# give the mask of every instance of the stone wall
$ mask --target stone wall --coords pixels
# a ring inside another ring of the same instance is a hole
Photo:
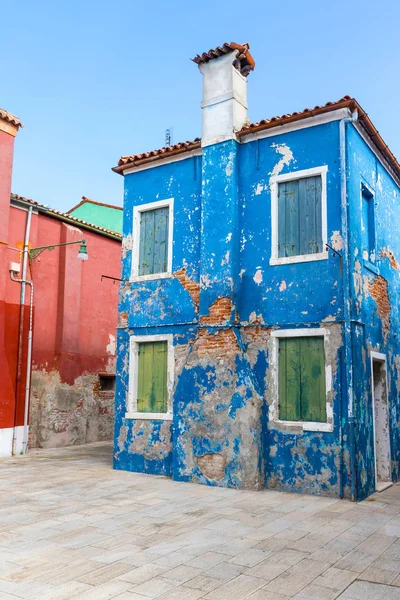
[[[61,382],[59,373],[55,371],[49,373],[44,371],[33,371],[32,376],[29,441],[29,448],[48,448],[83,444],[92,442],[109,440],[113,439],[114,397],[114,390],[101,390],[99,375],[83,375],[75,379],[74,384],[70,385]]]

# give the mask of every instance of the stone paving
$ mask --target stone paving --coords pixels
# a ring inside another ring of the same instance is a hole
[[[15,600],[19,598],[100,600],[115,598],[119,600],[198,600],[284,600],[289,599],[400,600],[400,486],[395,486],[359,504],[322,498],[267,491],[257,492],[232,490],[175,482],[165,478],[111,470],[111,445],[102,443],[72,448],[35,451],[26,456],[0,460],[0,600]]]

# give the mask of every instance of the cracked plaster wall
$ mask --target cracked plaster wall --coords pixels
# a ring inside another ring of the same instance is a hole
[[[29,428],[29,448],[50,448],[84,444],[98,441],[111,440],[113,436],[114,408],[114,391],[100,391],[98,375],[88,374],[77,377],[72,384],[62,382],[58,371],[48,371],[44,370],[33,370],[31,384],[30,421]]]
[[[342,488],[345,497],[349,497],[351,477],[343,353],[343,292],[341,259],[330,251],[326,260],[270,267],[271,245],[271,203],[269,180],[271,175],[327,165],[328,241],[335,250],[342,251],[340,188],[339,123],[335,122],[239,145],[227,142],[203,149],[203,155],[129,175],[125,179],[124,237],[131,239],[133,205],[174,197],[173,277],[161,280],[123,284],[120,293],[120,327],[117,345],[118,365],[114,468],[144,471],[207,484],[258,489],[263,486],[290,491],[338,496]],[[332,371],[332,403],[334,426],[332,433],[281,429],[269,422],[268,407],[271,401],[270,333],[275,328],[302,328],[325,327],[331,331],[328,360]],[[175,372],[173,396],[173,422],[135,421],[124,419],[128,386],[129,357],[128,352],[129,334],[170,333],[174,334]],[[366,301],[374,335],[365,336],[364,330],[353,328],[353,350],[357,367],[368,372],[367,359],[369,336],[377,348],[376,334],[383,343],[382,320],[376,310],[372,279],[366,283],[353,259],[353,313],[360,312]],[[370,444],[371,422],[366,418],[363,432],[358,432],[358,454],[366,474],[358,490],[362,496],[371,485]],[[400,254],[391,234],[382,247],[386,278]],[[395,375],[391,386],[400,386],[400,357],[395,353],[390,360],[390,368]],[[129,278],[131,267],[131,246],[124,242],[123,278]],[[367,402],[367,383],[357,387],[356,395]],[[393,197],[393,185],[383,172],[380,177],[390,189],[388,200]],[[351,170],[351,185],[359,186],[358,170],[355,175]],[[376,297],[385,291],[385,285],[375,284]],[[390,316],[391,328],[397,317],[392,308]],[[356,415],[366,417],[359,405]],[[364,300],[357,301],[356,289]],[[353,228],[358,217],[352,214]],[[390,299],[391,283],[386,289]]]
[[[398,234],[400,219],[400,188],[380,163],[354,127],[349,127],[347,135],[348,177],[348,190],[350,225],[351,295],[352,343],[354,370],[354,395],[357,475],[356,485],[358,498],[366,497],[375,490],[372,394],[371,350],[387,355],[388,374],[389,428],[390,432],[392,481],[399,481],[400,441],[399,426],[400,418],[399,396],[400,392],[400,364],[399,325],[400,277],[398,267],[400,256],[400,239]],[[366,185],[373,193],[375,220],[375,262],[371,265],[364,257],[361,232],[362,212],[361,184]]]

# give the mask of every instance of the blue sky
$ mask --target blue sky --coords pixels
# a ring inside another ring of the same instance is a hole
[[[399,76],[400,48],[398,41],[400,2],[379,3],[372,0],[315,2],[255,0],[246,2],[233,0],[192,2],[177,0],[148,2],[92,0],[47,1],[17,0],[11,8],[8,1],[0,0],[3,21],[0,45],[2,60],[0,95],[0,106],[18,115],[26,126],[17,135],[14,164],[13,191],[65,211],[80,201],[82,195],[107,203],[122,204],[123,179],[110,170],[122,155],[163,147],[166,128],[172,126],[174,143],[200,136],[201,74],[190,58],[225,41],[249,42],[257,67],[249,77],[249,118],[254,121],[314,106],[349,94],[355,97],[367,112],[393,152],[400,158]]]

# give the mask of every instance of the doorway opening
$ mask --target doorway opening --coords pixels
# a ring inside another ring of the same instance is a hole
[[[389,410],[387,382],[386,356],[379,353],[371,353],[372,369],[372,399],[373,417],[374,437],[375,471],[376,491],[382,491],[392,485],[391,476],[390,441],[389,418]]]

